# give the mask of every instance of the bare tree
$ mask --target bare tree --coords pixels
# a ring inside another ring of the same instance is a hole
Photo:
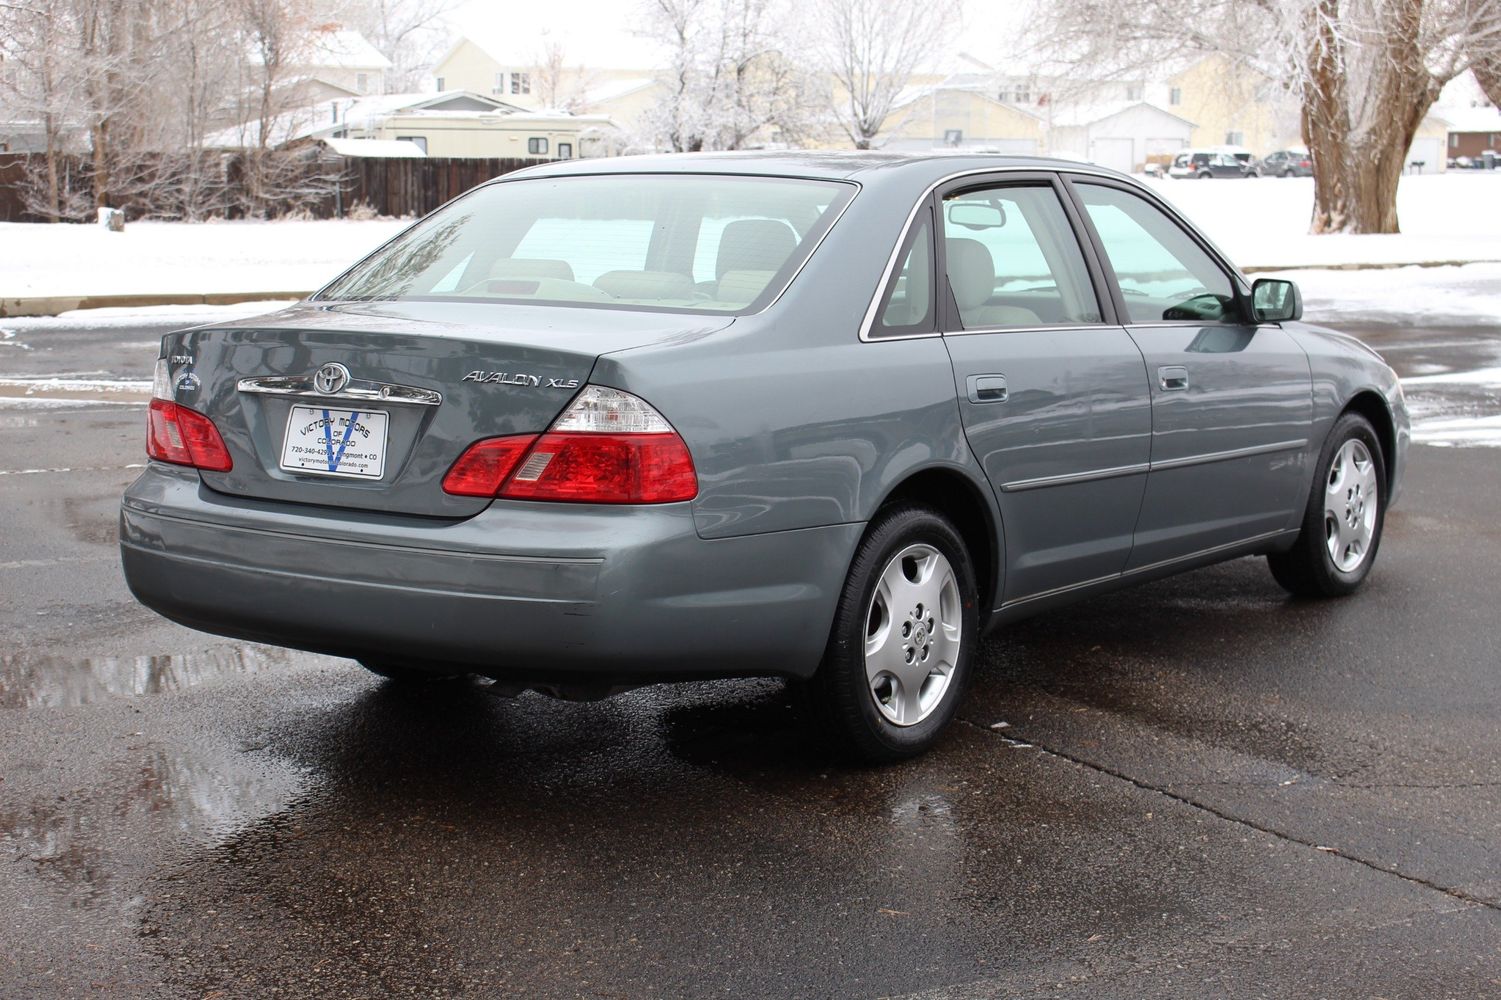
[[[960,7],[957,0],[819,0],[813,10],[813,31],[820,62],[833,76],[832,111],[857,149],[869,149],[918,66],[936,54],[959,21]]]
[[[808,130],[816,102],[814,86],[791,51],[792,9],[778,0],[650,0],[647,8],[652,33],[671,53],[670,65],[662,79],[664,94],[646,118],[647,143],[676,151],[743,149],[756,142],[797,143]]]
[[[334,0],[327,8],[328,19],[342,22],[365,36],[394,66],[386,75],[386,92],[391,93],[414,91],[440,54],[439,50],[446,42],[447,31],[445,18],[461,5],[464,0]]]
[[[1099,79],[1134,73],[1181,55],[1221,53],[1237,66],[1286,83],[1302,108],[1302,134],[1315,162],[1315,199],[1311,232],[1397,233],[1396,191],[1414,135],[1447,80],[1501,49],[1501,5],[1494,0],[1058,0],[1036,10],[1044,48],[1081,73]]]

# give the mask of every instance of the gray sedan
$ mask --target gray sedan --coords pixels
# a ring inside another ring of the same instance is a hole
[[[1386,510],[1398,492],[1409,431],[1399,382],[1381,358],[1352,338],[1305,324],[1292,283],[1247,280],[1193,227],[1129,177],[1075,163],[1003,157],[906,158],[876,154],[735,154],[572,161],[522,171],[474,189],[405,231],[302,304],[257,320],[188,330],[164,338],[149,417],[147,468],[123,498],[120,550],[137,598],[171,619],[209,632],[350,657],[402,685],[478,673],[508,688],[587,698],[666,679],[772,674],[807,683],[837,744],[860,759],[890,760],[924,751],[955,715],[985,631],[1062,603],[1228,558],[1264,554],[1277,580],[1297,596],[1352,593],[1372,570]]]

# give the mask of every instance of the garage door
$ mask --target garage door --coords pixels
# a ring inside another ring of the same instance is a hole
[[[1409,151],[1408,164],[1421,160],[1424,164],[1420,172],[1425,173],[1436,173],[1442,170],[1445,164],[1445,154],[1444,139],[1436,137],[1420,137],[1415,139]]]
[[[1134,154],[1134,141],[1129,138],[1098,138],[1090,141],[1090,160],[1098,165],[1128,173],[1135,169]]]

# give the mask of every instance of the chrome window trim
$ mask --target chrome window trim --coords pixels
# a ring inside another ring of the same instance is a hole
[[[991,327],[945,331],[941,335],[947,337],[955,337],[985,334],[1063,332],[1085,330],[1120,329],[1120,325],[1101,322],[1084,324],[1062,324],[1035,326],[1017,326]]]
[[[310,398],[357,401],[362,403],[371,402],[436,406],[442,404],[443,396],[437,391],[421,387],[354,379],[337,392],[325,393],[316,389],[312,375],[296,376],[268,376],[243,378],[236,384],[239,392]]]
[[[947,335],[943,334],[899,335],[887,337],[871,335],[882,295],[898,262],[899,255],[918,212],[939,187],[965,177],[1015,173],[1092,176],[1125,183],[1146,193],[1149,198],[1154,197],[1149,189],[1128,177],[1117,173],[1072,166],[1060,167],[1044,165],[998,165],[959,171],[943,176],[928,186],[914,203],[893,247],[864,316],[859,332],[859,338],[863,343]],[[1040,326],[1036,327],[1009,327],[1005,329],[1052,329],[1056,327]],[[1109,327],[1114,325],[1102,322],[1088,327]],[[1226,263],[1219,254],[1215,254],[1222,266]]]

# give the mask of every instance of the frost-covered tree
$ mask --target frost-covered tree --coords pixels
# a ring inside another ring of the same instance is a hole
[[[1167,59],[1187,54],[1220,54],[1275,81],[1283,81],[1301,105],[1301,132],[1314,160],[1315,198],[1311,232],[1397,233],[1396,191],[1415,132],[1448,80],[1501,51],[1501,3],[1496,0],[1053,0],[1036,8],[1034,20],[1044,49],[1076,69],[1103,79],[1136,74]]]
[[[667,71],[662,76],[663,96],[644,117],[645,144],[674,151],[733,150],[764,143],[796,143],[806,133],[814,116],[816,91],[799,60],[792,56],[795,8],[786,0],[649,0],[645,8],[651,37],[658,39],[669,54]]]
[[[958,0],[819,0],[812,6],[812,31],[820,67],[826,67],[833,78],[832,113],[857,149],[869,149],[891,113],[897,99],[919,66],[938,54],[961,14]]]
[[[332,0],[326,7],[325,16],[363,34],[394,66],[385,79],[387,93],[415,91],[448,41],[446,19],[464,0]]]

